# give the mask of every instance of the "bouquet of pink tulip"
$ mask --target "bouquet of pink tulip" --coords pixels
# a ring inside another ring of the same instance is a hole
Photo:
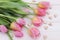
[[[9,35],[9,30],[13,31],[15,36],[18,37],[23,37],[24,32],[23,34],[22,29],[25,28],[28,30],[28,34],[33,38],[36,38],[40,36],[41,35],[39,30],[37,28],[41,26],[43,23],[44,22],[42,17],[46,15],[47,8],[48,10],[50,6],[49,2],[41,2],[36,5],[38,7],[36,8],[30,7],[28,3],[24,2],[21,0],[8,0],[6,1],[0,1],[0,32],[4,33],[8,33],[7,34],[10,38],[10,40],[13,40],[10,34]],[[32,25],[36,26],[35,27],[31,27],[27,28],[29,27],[25,26],[29,24],[26,24],[26,20],[24,19],[25,17],[29,18],[28,15],[32,15],[33,16],[34,15],[33,19],[32,17],[31,20]],[[33,12],[33,13],[30,11],[31,9]],[[25,9],[25,10],[24,11],[24,9]]]

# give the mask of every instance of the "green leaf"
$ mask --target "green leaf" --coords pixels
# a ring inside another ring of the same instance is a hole
[[[10,39],[10,40],[14,40],[13,39],[10,34],[8,30],[7,34]]]
[[[2,17],[0,17],[0,24],[2,25],[6,25],[6,26],[11,23],[9,23],[9,22]]]
[[[19,0],[11,0],[9,1],[16,2],[21,1]]]
[[[0,3],[0,7],[5,8],[15,8],[20,9],[24,7],[25,7],[29,6],[25,3],[21,2],[20,3],[14,2],[4,1],[6,2],[3,1],[1,2]]]
[[[8,0],[0,0],[0,2],[3,1],[10,1]]]
[[[6,2],[2,1],[4,2],[0,2],[0,7],[5,8],[17,8],[18,9],[22,7],[17,3],[11,2]]]
[[[8,16],[16,17],[17,18],[22,16],[18,14],[14,11],[9,9],[0,8],[0,14],[2,14]]]

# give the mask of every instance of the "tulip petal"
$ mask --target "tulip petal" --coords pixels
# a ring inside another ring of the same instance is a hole
[[[1,25],[0,26],[0,31],[4,33],[5,33],[9,30],[5,27],[7,26]]]
[[[20,31],[14,31],[14,35],[17,37],[23,37],[23,33]]]

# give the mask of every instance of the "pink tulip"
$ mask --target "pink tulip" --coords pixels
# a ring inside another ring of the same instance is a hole
[[[48,2],[42,1],[44,2],[40,2],[38,5],[38,7],[45,9],[48,9],[50,7],[50,3]]]
[[[0,26],[0,31],[4,33],[5,33],[9,30],[5,27],[7,26],[1,25]]]
[[[23,33],[20,31],[14,31],[14,35],[17,37],[23,37]]]
[[[37,9],[38,11],[37,15],[41,16],[45,16],[46,14],[46,10],[39,8]]]
[[[28,30],[29,34],[32,38],[38,38],[40,35],[40,33],[38,29],[36,28],[32,28]]]
[[[12,22],[10,26],[10,29],[18,31],[21,31],[22,29],[22,27],[18,24],[16,22]]]
[[[33,17],[32,21],[33,25],[37,27],[41,26],[43,22],[42,18],[37,17]]]
[[[45,16],[46,14],[46,10],[44,9],[38,8],[33,11],[39,16]]]
[[[19,18],[15,21],[21,26],[24,26],[25,24],[25,20],[21,18]]]

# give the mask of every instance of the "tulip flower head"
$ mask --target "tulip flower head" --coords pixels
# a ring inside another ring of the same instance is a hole
[[[46,10],[44,9],[38,8],[33,11],[39,16],[45,16],[46,14]]]
[[[19,18],[15,21],[21,26],[24,26],[25,24],[25,20],[21,18]]]
[[[18,31],[21,31],[22,29],[22,27],[18,24],[16,22],[12,22],[10,26],[10,29]]]
[[[23,37],[23,33],[20,31],[14,31],[14,35],[17,37]]]
[[[38,8],[39,7],[43,9],[48,9],[50,7],[50,3],[48,2],[41,2],[38,4]]]
[[[38,38],[40,35],[40,31],[36,28],[30,28],[28,31],[29,35],[33,38]]]
[[[37,17],[33,17],[32,22],[34,26],[38,27],[42,25],[43,21],[41,18]]]
[[[0,25],[0,31],[4,33],[8,32],[8,30],[5,25]]]

